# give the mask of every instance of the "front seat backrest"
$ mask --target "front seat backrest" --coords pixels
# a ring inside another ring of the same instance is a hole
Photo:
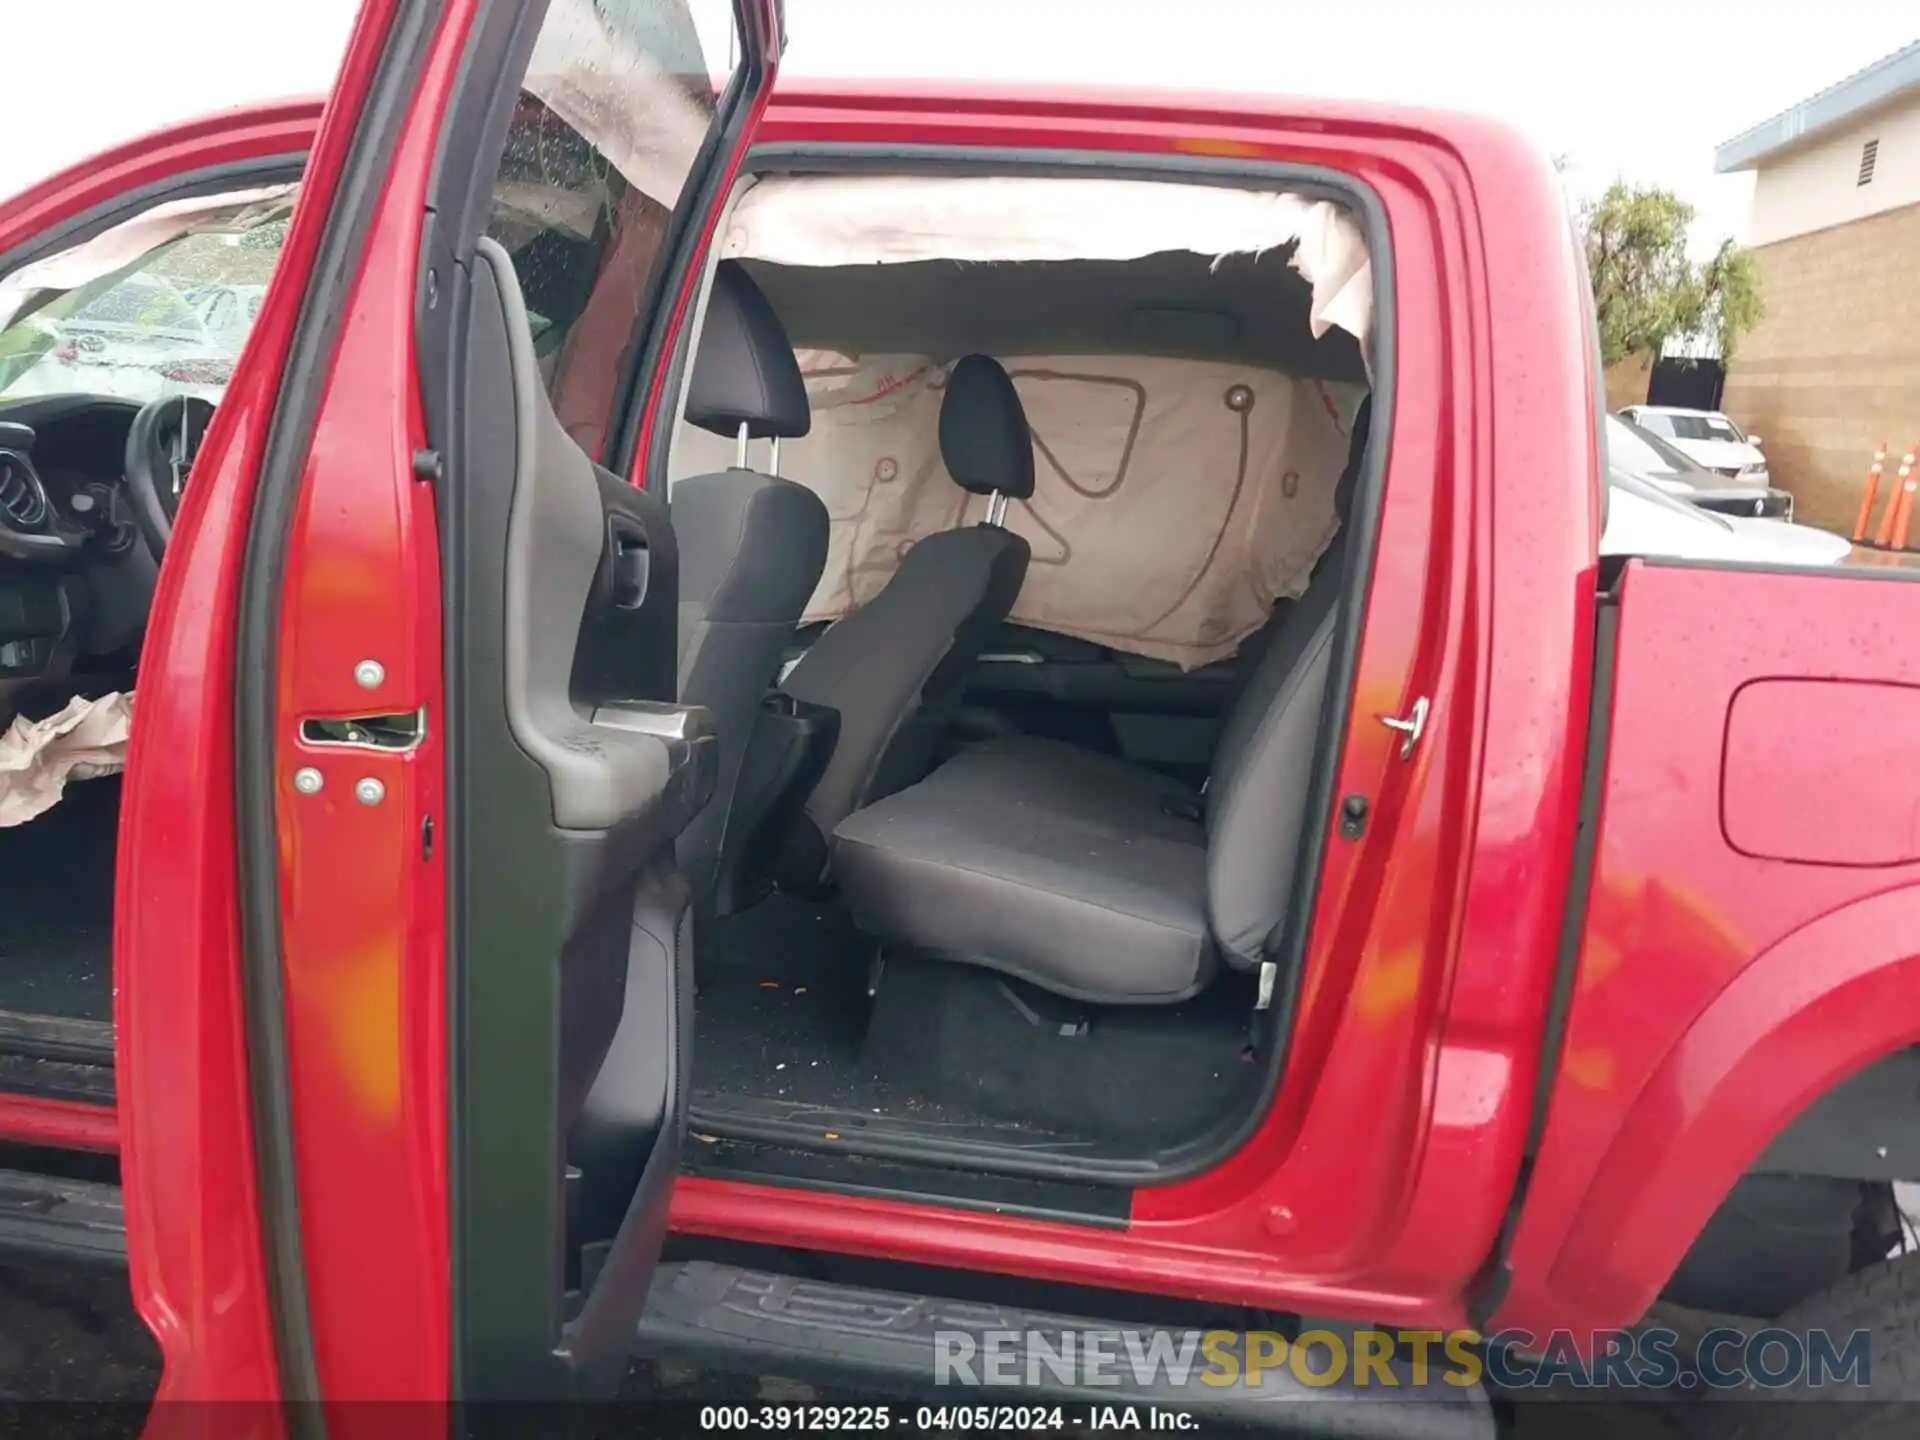
[[[839,742],[806,804],[806,813],[824,839],[847,814],[923,777],[930,770],[977,655],[1009,612],[1023,583],[1031,551],[1026,541],[1000,525],[1007,499],[1028,499],[1034,487],[1033,445],[1024,410],[1008,373],[990,357],[975,354],[958,361],[948,378],[939,418],[939,448],[949,474],[964,490],[990,497],[986,522],[926,536],[911,547],[879,595],[826,629],[781,686],[797,700],[833,707],[840,713]]]
[[[1211,769],[1206,796],[1208,918],[1220,955],[1238,968],[1255,969],[1265,957],[1265,941],[1287,911],[1320,733],[1338,606],[1350,565],[1350,515],[1370,429],[1371,397],[1363,400],[1353,424],[1348,461],[1334,494],[1338,531],[1314,570],[1305,594],[1287,607],[1223,726]]]
[[[670,514],[680,550],[679,689],[682,704],[706,706],[714,716],[720,759],[714,798],[680,838],[679,857],[697,898],[704,899],[729,836],[727,822],[747,746],[760,708],[801,613],[821,578],[828,541],[828,513],[818,495],[800,484],[745,468],[747,441],[802,437],[810,429],[810,409],[804,382],[784,328],[761,292],[737,261],[719,264],[688,388],[687,422],[740,441],[734,468],[681,480],[670,490]]]

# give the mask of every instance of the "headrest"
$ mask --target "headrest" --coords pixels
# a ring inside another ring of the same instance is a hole
[[[939,441],[942,458],[951,477],[963,488],[977,495],[999,492],[1012,499],[1029,499],[1034,489],[1033,446],[1025,412],[1010,376],[996,360],[976,353],[958,360],[948,378],[939,418]]]
[[[1336,516],[1343,530],[1349,525],[1353,503],[1370,433],[1372,396],[1370,392],[1362,401],[1355,415],[1351,428],[1349,457],[1334,491],[1334,505]]]
[[[689,423],[732,439],[744,421],[750,438],[793,438],[806,435],[810,427],[810,407],[802,375],[783,325],[760,289],[737,261],[722,261],[718,266],[688,390],[686,416]]]

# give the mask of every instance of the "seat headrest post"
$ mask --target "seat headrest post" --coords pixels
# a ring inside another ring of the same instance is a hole
[[[750,424],[744,420],[739,425],[736,438],[735,469],[748,469]]]
[[[1007,498],[1003,491],[996,490],[991,493],[984,524],[999,527],[1003,525],[1007,506]]]
[[[779,477],[780,453],[780,436],[775,435],[770,438],[770,457],[768,474],[774,477]]]

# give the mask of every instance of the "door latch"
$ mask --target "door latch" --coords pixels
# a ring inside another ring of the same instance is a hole
[[[1380,723],[1400,733],[1402,737],[1399,754],[1403,760],[1410,758],[1423,733],[1430,711],[1430,701],[1426,696],[1416,698],[1408,716],[1379,716]]]
[[[344,749],[401,752],[411,750],[421,742],[426,732],[426,713],[423,709],[404,713],[303,720],[300,739],[309,746]]]

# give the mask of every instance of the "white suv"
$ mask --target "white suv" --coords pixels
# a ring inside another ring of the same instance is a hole
[[[1703,466],[1727,478],[1762,486],[1771,484],[1767,462],[1759,447],[1759,437],[1745,434],[1724,413],[1665,406],[1640,405],[1623,408],[1620,415],[1665,440]]]

